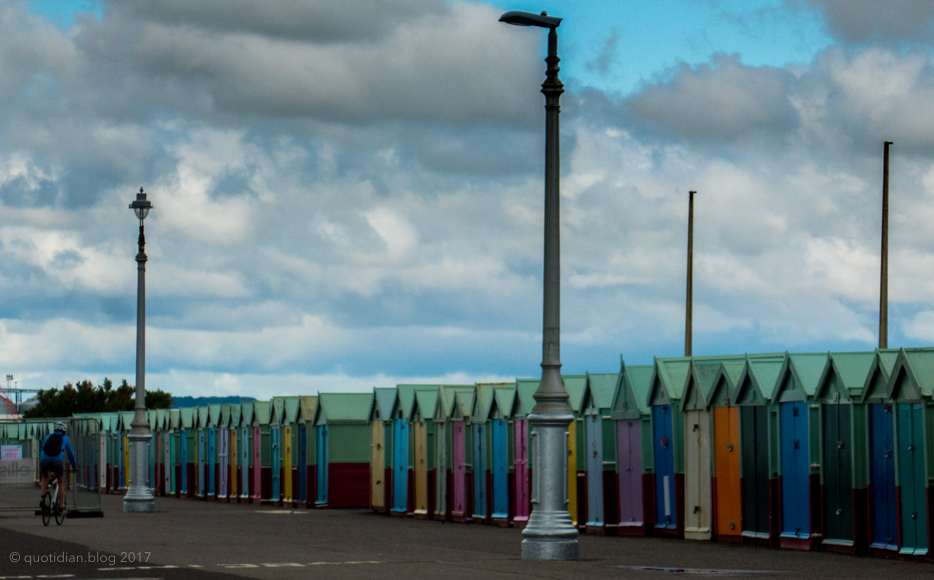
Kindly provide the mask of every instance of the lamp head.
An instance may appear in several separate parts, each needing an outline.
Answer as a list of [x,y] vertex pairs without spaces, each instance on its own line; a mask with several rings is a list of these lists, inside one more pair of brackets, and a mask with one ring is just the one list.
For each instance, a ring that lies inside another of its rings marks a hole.
[[129,207],[134,210],[135,214],[141,222],[146,218],[149,212],[153,207],[150,201],[148,201],[147,196],[142,187],[141,187],[135,201],[132,202]]
[[542,12],[540,15],[532,13],[519,11],[511,11],[502,15],[498,21],[519,26],[535,26],[545,28],[554,29],[558,27],[563,18],[552,17],[548,16],[546,12]]

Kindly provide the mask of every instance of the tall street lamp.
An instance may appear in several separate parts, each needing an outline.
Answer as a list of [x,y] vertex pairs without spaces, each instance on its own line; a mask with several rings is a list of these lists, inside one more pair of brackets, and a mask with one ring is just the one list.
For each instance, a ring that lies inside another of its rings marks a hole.
[[545,97],[546,117],[543,340],[542,380],[534,396],[536,403],[528,419],[532,430],[531,438],[533,467],[532,512],[523,531],[522,559],[578,560],[578,534],[568,511],[567,470],[568,427],[574,419],[560,371],[560,255],[559,200],[560,163],[559,140],[559,99],[564,89],[558,77],[557,35],[556,29],[563,19],[512,10],[502,15],[500,22],[522,26],[535,26],[549,29],[546,77],[541,90]]
[[128,438],[130,445],[130,485],[124,498],[123,508],[125,512],[154,512],[154,498],[148,481],[149,469],[148,461],[149,457],[148,448],[151,438],[149,423],[146,419],[145,392],[145,267],[148,258],[145,252],[144,220],[153,207],[142,187],[129,207],[133,210],[140,223],[139,229],[138,252],[136,259],[138,266],[138,296],[135,413]]

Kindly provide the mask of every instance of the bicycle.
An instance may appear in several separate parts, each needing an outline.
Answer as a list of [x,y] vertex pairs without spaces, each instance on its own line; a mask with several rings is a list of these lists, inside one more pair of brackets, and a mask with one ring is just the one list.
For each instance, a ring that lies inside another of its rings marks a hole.
[[[48,526],[53,516],[57,525],[61,525],[65,519],[67,511],[65,505],[67,498],[67,494],[64,500],[61,509],[58,505],[57,499],[59,491],[59,476],[54,475],[50,475],[47,491],[42,498],[41,514],[43,525]],[[69,469],[64,472],[73,472],[78,471],[75,469]]]

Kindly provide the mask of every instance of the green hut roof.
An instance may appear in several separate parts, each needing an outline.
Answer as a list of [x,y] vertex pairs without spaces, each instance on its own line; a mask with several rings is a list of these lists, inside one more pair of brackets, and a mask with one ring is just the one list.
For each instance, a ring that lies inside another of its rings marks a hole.
[[280,396],[274,396],[272,400],[272,413],[270,423],[274,425],[281,425],[284,421],[284,397]]
[[585,392],[583,396],[581,408],[584,409],[588,396],[598,409],[608,410],[612,407],[619,377],[619,373],[588,373],[586,375]]
[[458,416],[464,419],[469,419],[471,416],[473,408],[474,399],[476,395],[476,387],[474,386],[468,391],[458,391],[455,395],[455,404],[452,410],[451,418],[458,417]]
[[413,404],[412,415],[417,412],[422,421],[433,418],[436,408],[439,396],[439,385],[426,385],[416,388]]
[[220,420],[218,424],[219,428],[225,429],[229,428],[231,416],[231,404],[221,404],[220,415]]
[[[876,352],[847,352],[845,353],[829,353],[829,360],[821,377],[816,394],[818,398],[824,397],[833,386],[846,390],[842,394],[850,398],[857,399],[861,394],[876,357]],[[834,379],[837,381],[837,385],[833,385]]]
[[419,385],[409,384],[400,384],[395,387],[397,395],[391,415],[394,419],[399,418],[407,420],[414,404],[415,390]]
[[494,392],[495,384],[487,383],[478,383],[476,386],[476,396],[474,400],[474,404],[471,415],[471,422],[484,422],[488,420],[494,396]]
[[930,398],[934,393],[934,348],[916,348],[906,349],[902,348],[900,351],[889,380],[890,392],[890,398],[902,400],[916,400],[922,398]]
[[516,406],[516,383],[510,383],[502,386],[494,387],[494,400],[503,417],[508,419],[513,417]]
[[378,419],[383,421],[387,421],[391,419],[392,411],[396,396],[397,388],[382,388],[374,387],[372,406],[370,414],[370,421]]
[[723,358],[705,357],[692,357],[681,398],[680,407],[682,411],[689,409],[704,409],[710,401],[713,389],[722,367]]
[[347,423],[367,423],[373,397],[373,393],[319,393],[315,425]]
[[675,357],[665,358],[655,357],[654,374],[651,388],[647,400],[649,406],[658,398],[666,398],[672,402],[680,400],[690,371],[690,357]]
[[296,421],[306,423],[306,425],[314,422],[317,405],[317,396],[300,396],[298,399],[299,404],[298,415]]
[[786,358],[778,379],[775,385],[771,398],[773,402],[780,400],[782,389],[789,383],[788,379],[790,375],[792,388],[800,391],[807,399],[812,399],[817,391],[819,382],[828,361],[828,353],[786,353]]
[[220,423],[221,413],[221,404],[209,404],[208,407],[208,421],[206,426],[211,428],[218,427]]
[[247,402],[241,402],[240,406],[241,410],[241,426],[253,426],[254,408],[254,404],[251,400]]
[[129,431],[131,428],[131,424],[135,415],[135,411],[126,411],[124,412],[120,412],[120,428],[124,431]]
[[517,412],[521,412],[522,415],[530,415],[536,402],[534,398],[534,394],[537,390],[540,384],[540,379],[517,379],[517,397],[518,401]]
[[269,425],[272,417],[272,401],[253,401],[253,419],[252,424],[255,426]]
[[741,376],[732,393],[731,399],[738,404],[742,403],[751,404],[766,404],[774,392],[785,363],[785,353],[747,355]]
[[203,429],[209,426],[210,422],[210,411],[209,406],[205,406],[197,407],[197,421],[196,428]]
[[562,379],[569,397],[569,403],[574,414],[577,414],[581,407],[585,387],[587,379],[586,375],[562,375]]
[[240,427],[241,420],[242,406],[238,403],[232,403],[229,408],[229,412],[230,414],[228,426],[232,428]]
[[472,396],[475,389],[475,385],[441,385],[434,415],[436,421],[449,421],[454,414],[456,408],[459,408],[457,398],[459,393],[465,396]]

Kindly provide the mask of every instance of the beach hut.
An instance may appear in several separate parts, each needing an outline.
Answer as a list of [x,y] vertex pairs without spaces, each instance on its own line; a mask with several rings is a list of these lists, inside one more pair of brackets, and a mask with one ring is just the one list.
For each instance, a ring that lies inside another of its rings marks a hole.
[[433,417],[437,405],[439,386],[422,385],[415,388],[412,408],[409,413],[412,448],[414,501],[412,515],[418,519],[427,519],[434,516],[434,504],[435,452],[435,428]]
[[131,471],[129,457],[129,449],[130,445],[128,436],[132,428],[131,424],[135,415],[134,411],[120,412],[119,426],[120,430],[121,460],[120,463],[121,468],[120,483],[121,490],[124,494],[130,485],[130,475]]
[[895,406],[889,396],[889,379],[899,352],[894,349],[876,349],[860,398],[867,410],[869,449],[867,496],[869,501],[867,535],[866,541],[869,553],[875,555],[890,555],[898,553],[898,521],[897,516],[898,504],[896,490],[895,463],[895,433],[894,424]]
[[253,472],[258,463],[254,463],[253,430],[254,403],[250,401],[240,403],[239,443],[240,489],[239,502],[250,502],[252,497],[251,491],[256,491],[253,487],[255,479]]
[[370,438],[368,419],[373,397],[373,393],[319,393],[317,401],[316,415],[314,423],[317,431],[317,475],[318,485],[316,506],[321,507],[369,507],[369,458],[368,445]]
[[863,405],[861,395],[875,357],[873,352],[830,353],[814,398],[820,403],[822,537],[822,550],[862,554],[868,551],[865,531],[868,525],[867,467],[868,447],[866,410]]
[[572,524],[580,528],[584,528],[587,511],[587,494],[581,490],[586,490],[586,464],[577,458],[583,457],[583,451],[584,439],[580,437],[582,420],[577,418],[579,413],[584,389],[586,382],[586,375],[562,375],[562,379],[569,397],[568,402],[575,420],[568,425],[568,510],[572,520]]
[[271,484],[272,485],[271,498],[273,502],[281,504],[282,500],[283,484],[283,442],[282,423],[284,412],[284,397],[277,396],[272,398],[272,414],[270,422],[270,469],[272,477]]
[[742,490],[740,428],[739,408],[735,406],[733,396],[742,374],[745,364],[743,358],[722,361],[707,399],[707,408],[712,417],[713,426],[711,447],[713,456],[712,492],[713,537],[718,541],[742,542],[742,509],[741,496]]
[[206,462],[207,474],[206,478],[208,483],[206,498],[215,500],[217,499],[219,483],[219,449],[221,409],[220,404],[211,404],[207,406],[208,412],[207,422],[205,431],[207,435],[207,453]]
[[621,366],[612,406],[611,417],[616,421],[618,497],[618,535],[644,535],[654,527],[654,501],[653,469],[651,408],[646,404],[654,372],[654,365],[626,365],[621,356]]
[[540,384],[540,379],[516,379],[516,390],[511,417],[513,425],[513,512],[512,523],[513,527],[523,527],[527,524],[531,511],[531,460],[529,450],[529,442],[530,430],[527,418],[535,404],[534,395]]
[[619,377],[618,373],[587,373],[579,414],[583,430],[581,434],[584,440],[585,492],[587,496],[586,533],[606,534],[609,526],[610,533],[615,533],[618,521],[616,466],[616,447],[615,424],[610,415],[615,392]]
[[904,556],[926,556],[930,554],[930,508],[932,501],[929,484],[929,466],[934,460],[930,457],[934,441],[930,432],[932,420],[932,396],[934,392],[934,349],[928,348],[900,349],[889,381],[890,389],[889,398],[895,401],[895,461],[897,493],[899,500],[898,519],[899,541],[899,553]]
[[[458,469],[453,460],[453,426],[452,421],[457,405],[457,394],[472,395],[475,385],[444,385],[439,388],[433,420],[435,431],[435,498],[434,519],[451,521],[453,516],[451,507],[454,501],[454,474]],[[461,436],[463,435],[463,424],[460,428]]]
[[788,548],[812,550],[818,548],[821,538],[820,471],[820,419],[819,408],[814,399],[819,382],[827,363],[828,355],[811,353],[787,354],[771,397],[771,404],[778,407],[779,475],[780,527],[779,546]]
[[179,409],[170,409],[166,411],[165,432],[165,463],[166,467],[165,478],[165,485],[166,495],[178,497],[178,486],[179,476],[177,440],[180,421]]
[[231,462],[230,452],[231,442],[229,435],[230,413],[231,404],[219,404],[220,415],[216,424],[217,434],[217,478],[216,499],[220,501],[227,501],[229,497],[229,487],[230,481],[229,477]]
[[252,503],[256,504],[266,501],[272,501],[272,459],[271,436],[272,401],[255,401],[253,405],[252,428],[252,453],[253,479],[251,483],[252,492],[251,499]]
[[509,491],[515,486],[514,474],[512,469],[514,465],[514,426],[510,424],[510,419],[514,414],[516,395],[516,384],[512,382],[494,386],[494,397],[490,413],[490,479],[489,483],[491,506],[491,523],[504,527],[511,525],[514,507],[511,498],[515,495]]
[[391,504],[392,454],[385,451],[391,449],[392,425],[392,410],[396,395],[396,388],[382,388],[374,387],[372,404],[369,417],[371,434],[370,483],[370,506],[373,511],[380,512],[386,512]]
[[481,523],[489,523],[490,511],[488,487],[489,469],[489,413],[494,399],[494,384],[477,384],[474,400],[474,406],[471,413],[470,422],[472,441],[472,458],[473,508],[472,517],[473,521]]
[[691,361],[679,408],[684,418],[684,474],[685,483],[684,538],[696,540],[709,540],[712,536],[712,514],[711,461],[712,422],[708,408],[708,401],[716,379],[722,367],[722,360],[703,357],[695,357]]
[[778,547],[778,479],[771,474],[777,474],[778,470],[773,459],[777,457],[778,440],[772,437],[773,427],[777,421],[777,409],[771,406],[770,400],[786,357],[782,354],[748,355],[732,398],[740,411],[740,447],[742,490],[742,537],[744,542]]
[[283,470],[284,494],[283,502],[297,508],[297,490],[299,483],[298,457],[297,457],[299,445],[298,438],[297,420],[300,406],[300,399],[297,395],[284,398],[284,413],[282,419]]
[[396,386],[396,398],[393,403],[392,414],[392,465],[393,473],[391,485],[392,489],[392,501],[390,513],[395,516],[405,516],[414,509],[410,504],[414,499],[414,491],[409,488],[415,483],[412,479],[410,456],[410,438],[409,417],[414,401],[416,385],[409,385],[404,384]]
[[228,493],[227,502],[239,501],[240,471],[240,453],[239,438],[242,410],[241,404],[237,403],[233,403],[229,405],[229,418],[227,424],[228,450],[229,465],[228,474]]
[[454,402],[450,423],[451,427],[452,447],[451,455],[453,468],[452,480],[452,497],[451,510],[452,520],[456,522],[466,522],[473,512],[473,500],[471,471],[472,451],[472,438],[469,423],[476,395],[476,389],[473,385],[469,390],[460,391],[455,393]]
[[653,444],[656,507],[656,519],[655,530],[657,535],[683,536],[684,514],[684,451],[683,416],[680,410],[680,402],[690,369],[690,357],[655,358],[653,377],[647,401],[652,408]]
[[146,445],[148,453],[148,463],[149,469],[147,485],[154,496],[158,495],[160,486],[157,476],[159,465],[158,466],[160,444],[158,434],[162,427],[157,422],[159,418],[157,410],[148,410],[146,414],[150,430],[150,438]]
[[196,451],[196,496],[202,499],[206,498],[208,478],[207,476],[208,436],[207,434],[208,428],[209,411],[207,405],[196,407],[195,422],[195,431],[197,440]]
[[299,409],[296,421],[297,425],[298,501],[299,505],[308,508],[314,507],[316,495],[316,432],[314,426],[314,421],[317,404],[317,396],[299,396]]

